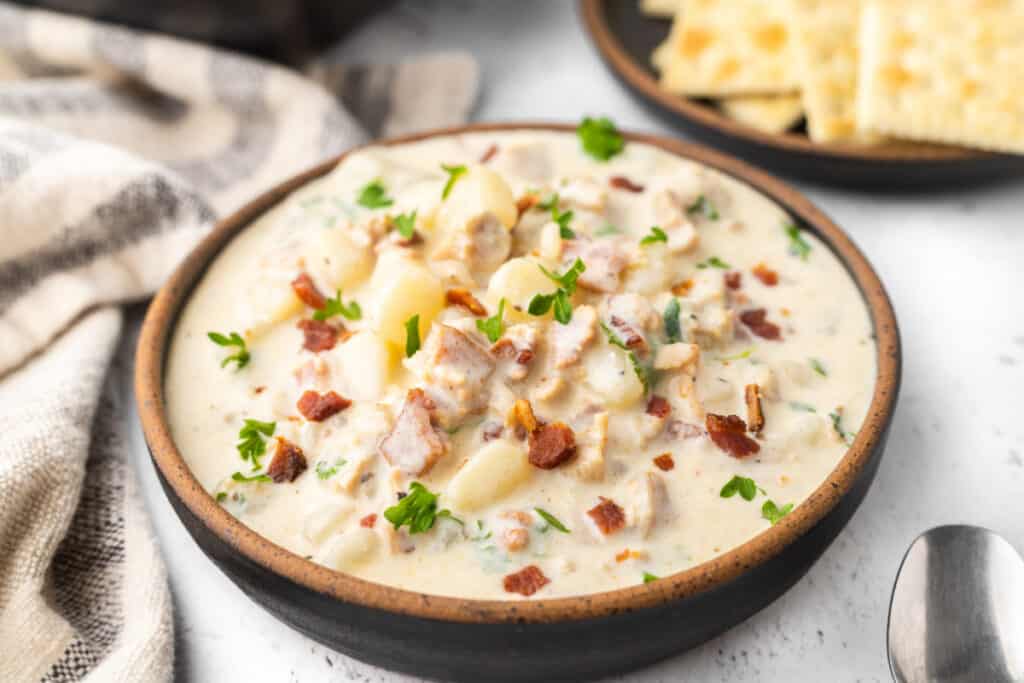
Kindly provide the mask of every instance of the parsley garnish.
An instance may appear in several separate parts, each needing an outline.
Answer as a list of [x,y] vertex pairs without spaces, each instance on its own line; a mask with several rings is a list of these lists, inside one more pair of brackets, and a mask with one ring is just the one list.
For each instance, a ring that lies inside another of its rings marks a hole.
[[645,571],[643,574],[643,583],[646,584],[660,579],[660,577],[653,574]]
[[470,540],[480,542],[490,539],[492,536],[492,532],[488,531],[484,534],[484,525],[483,521],[478,519],[476,523],[477,525],[478,533],[476,536],[470,537]]
[[531,315],[538,316],[544,315],[553,308],[554,317],[560,324],[567,324],[571,321],[572,313],[571,303],[569,297],[575,292],[579,275],[586,270],[584,263],[578,257],[571,267],[562,275],[551,272],[538,264],[541,271],[549,278],[561,286],[551,294],[538,294],[533,297],[528,306],[528,311]]
[[809,362],[813,370],[820,375],[824,377],[827,376],[827,372],[822,364],[818,359],[814,358],[810,358]]
[[237,482],[249,483],[258,482],[271,482],[272,480],[267,474],[260,474],[249,476],[247,476],[237,471],[232,474],[231,479]]
[[756,348],[752,347],[742,352],[732,356],[720,357],[717,359],[721,362],[727,362],[746,359],[751,356],[755,349]]
[[448,179],[442,191],[442,199],[446,199],[449,195],[454,185],[459,178],[468,172],[467,166],[463,165],[449,166],[442,163],[441,167],[448,175]]
[[216,493],[215,499],[219,503],[223,503],[228,498],[228,494],[223,491]]
[[595,236],[602,237],[614,235],[621,233],[620,229],[614,225],[609,223],[596,230],[594,233]]
[[712,256],[705,261],[697,264],[697,269],[705,269],[711,267],[721,269],[728,269],[732,267],[717,256]]
[[577,129],[577,134],[586,153],[596,159],[603,161],[607,161],[622,151],[625,144],[624,140],[617,130],[614,123],[607,117],[594,118],[585,117]]
[[223,347],[238,347],[239,351],[225,358],[221,363],[221,368],[225,367],[232,362],[236,363],[236,370],[243,368],[247,365],[251,357],[244,340],[237,332],[231,332],[226,336],[220,333],[214,332],[208,332],[208,338],[214,343]]
[[784,226],[784,230],[790,241],[789,249],[790,253],[798,257],[802,260],[807,261],[812,246],[803,238],[800,229],[793,223]]
[[395,228],[402,237],[407,240],[412,239],[415,232],[415,226],[417,215],[417,209],[409,213],[404,213],[395,217],[393,221]]
[[370,209],[385,208],[393,205],[393,200],[387,196],[387,191],[380,179],[375,179],[367,184],[361,189],[356,201],[360,205]]
[[437,506],[438,494],[432,493],[418,482],[411,482],[409,492],[394,506],[388,508],[383,512],[385,519],[392,523],[396,530],[404,525],[408,525],[410,534],[422,533],[432,528],[438,517],[448,517],[462,524],[461,520],[451,516],[451,512],[447,509],[437,512]]
[[757,495],[758,488],[753,479],[736,475],[725,484],[720,491],[720,497],[724,498],[728,498],[732,497],[738,493],[745,501],[752,501]]
[[419,330],[419,315],[417,314],[409,318],[404,324],[406,332],[406,340],[405,349],[406,357],[412,357],[420,348],[421,344]]
[[506,300],[503,296],[499,302],[497,313],[495,315],[483,320],[476,320],[476,326],[479,331],[486,335],[488,339],[492,344],[498,341],[504,332],[503,315]]
[[640,241],[640,245],[643,246],[660,242],[667,242],[668,241],[666,233],[659,226],[652,226],[650,230],[650,234],[644,237]]
[[264,437],[269,437],[274,434],[276,427],[276,422],[263,422],[252,419],[244,419],[244,425],[239,432],[238,436],[240,440],[236,443],[236,447],[242,459],[251,462],[255,472],[260,466],[259,458],[266,453],[266,441]]
[[534,509],[547,523],[551,527],[563,533],[571,533],[558,519],[548,512],[538,507]]
[[676,298],[672,298],[666,306],[663,316],[664,327],[667,337],[669,343],[682,342],[682,333],[679,319],[680,311],[680,304]]
[[340,314],[349,320],[359,320],[362,316],[361,308],[357,302],[353,300],[348,304],[344,304],[341,299],[341,290],[337,290],[336,297],[326,299],[324,307],[315,311],[312,317],[318,321],[323,321],[329,318]]
[[560,237],[563,239],[575,239],[576,235],[574,231],[569,228],[569,223],[572,219],[574,214],[571,210],[560,213],[556,207],[552,209],[552,218],[554,222],[558,224]]
[[315,470],[317,475],[320,480],[326,480],[333,476],[346,464],[346,460],[339,458],[329,467],[326,461],[318,461]]
[[767,500],[762,507],[762,517],[770,522],[773,526],[778,522],[793,509],[794,503],[788,503],[779,508],[773,500]]
[[796,401],[790,401],[789,404],[790,408],[794,410],[811,413],[816,413],[816,409],[812,406],[808,404]]
[[851,445],[857,432],[848,432],[843,428],[841,423],[842,417],[837,408],[837,411],[829,413],[830,418],[834,429],[847,445]]
[[706,196],[702,194],[691,205],[687,207],[687,213],[691,215],[696,214],[702,215],[710,220],[716,220],[720,217],[717,209],[711,201]]
[[651,379],[651,372],[649,368],[642,364],[636,354],[603,322],[599,323],[607,336],[609,343],[620,348],[626,352],[633,368],[635,373],[643,386],[645,396],[650,391]]
[[557,193],[553,193],[545,200],[538,203],[537,208],[544,210],[556,211],[559,203],[559,196]]
[[542,266],[538,265],[541,271],[550,279],[556,283],[570,295],[574,294],[575,292],[579,275],[585,272],[586,268],[581,259],[577,258],[569,269],[562,275],[550,272]]

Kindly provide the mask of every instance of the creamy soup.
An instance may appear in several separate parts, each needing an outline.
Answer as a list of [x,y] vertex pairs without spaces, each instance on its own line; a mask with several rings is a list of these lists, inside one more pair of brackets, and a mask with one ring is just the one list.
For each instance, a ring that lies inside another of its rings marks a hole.
[[589,121],[579,134],[532,131],[465,134],[358,151],[257,220],[222,250],[190,297],[174,332],[166,374],[166,398],[173,437],[198,480],[232,515],[277,544],[323,565],[381,583],[429,593],[479,598],[533,599],[596,592],[649,581],[707,561],[777,523],[820,485],[844,454],[866,414],[877,370],[869,313],[851,278],[830,250],[759,192],[718,172],[644,144],[623,142],[606,121]]

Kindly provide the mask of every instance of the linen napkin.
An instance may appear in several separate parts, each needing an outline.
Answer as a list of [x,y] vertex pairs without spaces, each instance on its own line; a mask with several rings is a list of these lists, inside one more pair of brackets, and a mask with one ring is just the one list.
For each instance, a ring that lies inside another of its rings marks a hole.
[[0,4],[0,549],[0,681],[169,681],[173,672],[173,633],[167,576],[115,427],[126,397],[114,394],[109,369],[123,321],[119,306],[149,296],[217,217],[289,175],[378,133],[391,134],[460,123],[468,114],[477,92],[476,62],[462,53],[436,55],[394,65],[358,66],[319,65],[313,70],[331,89],[284,67],[190,43],[67,16]]

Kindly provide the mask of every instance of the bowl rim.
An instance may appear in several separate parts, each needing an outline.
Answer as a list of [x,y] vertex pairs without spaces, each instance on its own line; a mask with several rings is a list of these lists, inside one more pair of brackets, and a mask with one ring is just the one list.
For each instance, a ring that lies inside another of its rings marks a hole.
[[660,87],[656,79],[629,54],[604,18],[604,0],[579,0],[579,11],[585,30],[599,54],[612,71],[643,97],[678,116],[735,139],[781,151],[879,164],[956,163],[998,159],[1006,155],[990,151],[957,146],[921,143],[912,147],[905,145],[864,145],[814,142],[807,136],[789,132],[774,134],[761,131],[729,118],[713,109],[690,98],[670,94]]
[[450,622],[485,624],[500,623],[549,623],[597,618],[662,605],[720,587],[779,554],[808,531],[837,505],[872,457],[879,457],[898,394],[901,371],[900,338],[894,312],[885,289],[866,259],[846,234],[800,193],[763,171],[711,149],[667,137],[622,131],[626,141],[647,144],[722,172],[768,197],[818,236],[833,251],[850,274],[865,300],[875,332],[877,352],[876,384],[865,420],[853,443],[828,477],[785,518],[747,541],[710,560],[655,581],[603,592],[549,599],[488,600],[432,595],[372,582],[313,563],[257,534],[224,509],[198,482],[173,443],[162,398],[165,352],[180,310],[214,258],[243,228],[299,187],[327,173],[349,154],[369,146],[399,145],[439,136],[531,130],[572,133],[575,125],[553,123],[511,122],[462,125],[379,140],[352,148],[268,190],[218,222],[182,262],[152,300],[140,332],[135,363],[135,395],[143,432],[153,461],[171,491],[210,532],[250,562],[328,598],[398,614]]

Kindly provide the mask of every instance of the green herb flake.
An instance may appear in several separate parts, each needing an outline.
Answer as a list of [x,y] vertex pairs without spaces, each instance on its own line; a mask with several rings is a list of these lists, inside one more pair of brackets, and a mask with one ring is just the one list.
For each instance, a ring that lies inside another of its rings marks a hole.
[[325,460],[318,461],[315,470],[317,475],[320,480],[326,480],[335,475],[347,462],[345,459],[339,458],[330,466]]
[[442,191],[442,199],[447,199],[457,180],[468,172],[468,168],[464,165],[459,165],[451,166],[442,164],[441,167],[448,175],[447,181]]
[[746,359],[750,358],[756,348],[752,347],[732,356],[719,357],[717,360],[721,362],[729,362]]
[[659,226],[652,226],[650,229],[650,234],[647,235],[640,240],[640,245],[645,246],[660,242],[667,243],[668,239],[666,233]]
[[[552,193],[547,199],[542,201],[537,204],[538,209],[546,211],[556,211],[560,201],[559,193]],[[536,195],[536,192],[532,193]]]
[[230,476],[233,481],[245,483],[255,483],[272,482],[272,478],[265,474],[260,474],[248,476],[236,471]]
[[616,235],[621,233],[621,231],[618,227],[614,225],[609,223],[596,230],[593,234],[598,237],[604,237]]
[[758,488],[753,479],[736,475],[725,484],[720,491],[720,497],[724,498],[728,498],[732,497],[738,493],[745,501],[752,501],[757,495]]
[[784,226],[784,230],[789,240],[789,252],[804,261],[807,261],[811,250],[811,246],[803,237],[799,228],[794,224],[791,223]]
[[393,199],[387,196],[387,191],[380,179],[375,179],[367,184],[361,189],[356,201],[360,205],[369,209],[387,208],[393,204]]
[[476,320],[475,323],[478,330],[485,335],[492,344],[498,341],[504,332],[503,315],[504,308],[506,304],[506,300],[503,296],[499,302],[498,309],[495,315],[483,320]]
[[595,118],[585,117],[577,129],[577,134],[581,142],[583,149],[589,156],[601,161],[607,161],[624,150],[625,142],[612,121],[606,117]]
[[849,432],[844,429],[842,425],[842,416],[840,410],[836,408],[836,411],[829,413],[833,428],[843,441],[848,445],[852,445],[857,432]]
[[687,213],[691,215],[700,215],[710,220],[718,220],[720,216],[716,207],[706,196],[702,194],[690,205],[687,208]]
[[571,533],[569,529],[564,526],[555,516],[541,508],[534,508],[536,513],[542,517],[549,526],[563,533]]
[[437,511],[438,495],[431,492],[418,482],[411,482],[407,495],[402,498],[396,505],[388,508],[383,513],[385,518],[397,529],[404,525],[408,525],[410,534],[415,534],[427,531],[433,527],[438,517],[449,517],[458,523],[463,524],[461,520],[454,518],[448,510]]
[[561,324],[568,324],[572,317],[572,309],[570,296],[575,292],[579,275],[585,271],[585,265],[578,257],[571,267],[562,275],[549,271],[538,264],[539,269],[549,278],[561,286],[554,293],[534,295],[528,306],[528,311],[531,315],[538,316],[544,315],[553,308],[554,318]]
[[826,378],[828,374],[823,365],[818,359],[814,358],[810,358],[809,362],[813,370],[818,374]]
[[406,358],[411,357],[420,349],[421,345],[419,327],[419,314],[411,316],[404,324],[406,333],[406,341],[405,348]]
[[404,213],[397,216],[393,219],[394,227],[403,239],[408,240],[412,239],[415,233],[415,227],[418,210],[414,210],[410,213]]
[[313,318],[318,321],[323,321],[328,319],[337,315],[341,315],[349,320],[360,320],[362,316],[361,308],[357,302],[353,300],[348,305],[343,303],[341,297],[341,290],[337,290],[335,297],[326,299],[325,305],[313,313]]
[[562,276],[551,272],[538,264],[538,266],[545,275],[556,283],[570,295],[575,294],[578,276],[587,270],[581,259],[577,258],[569,269]]
[[653,382],[652,370],[643,364],[635,353],[602,321],[600,325],[607,337],[608,342],[626,352],[635,373],[643,386],[645,396],[649,393]]
[[251,462],[254,472],[261,466],[259,460],[266,452],[266,437],[272,437],[276,429],[276,422],[264,422],[252,419],[245,419],[243,427],[239,431],[236,447],[242,459]]
[[208,332],[208,337],[211,341],[219,346],[226,347],[237,347],[238,351],[222,360],[221,365],[222,368],[233,362],[236,364],[236,370],[243,368],[248,364],[251,358],[244,339],[236,332],[231,332],[227,335],[216,332]]
[[731,268],[730,264],[725,262],[717,256],[712,256],[705,261],[697,264],[698,269],[716,268],[719,269],[727,269]]
[[789,401],[789,407],[794,410],[801,412],[816,413],[815,407],[806,403],[795,401]]
[[226,501],[228,497],[228,493],[221,491],[216,494],[215,498],[218,503],[222,503]]
[[556,206],[552,210],[552,220],[558,224],[560,237],[563,239],[575,239],[577,234],[569,227],[569,223],[573,218],[574,214],[571,210],[560,213]]
[[773,500],[767,500],[762,507],[762,517],[770,522],[773,526],[778,522],[793,509],[794,503],[787,503],[780,508]]
[[645,571],[642,576],[643,576],[643,584],[647,584],[660,579],[660,577],[653,574]]

